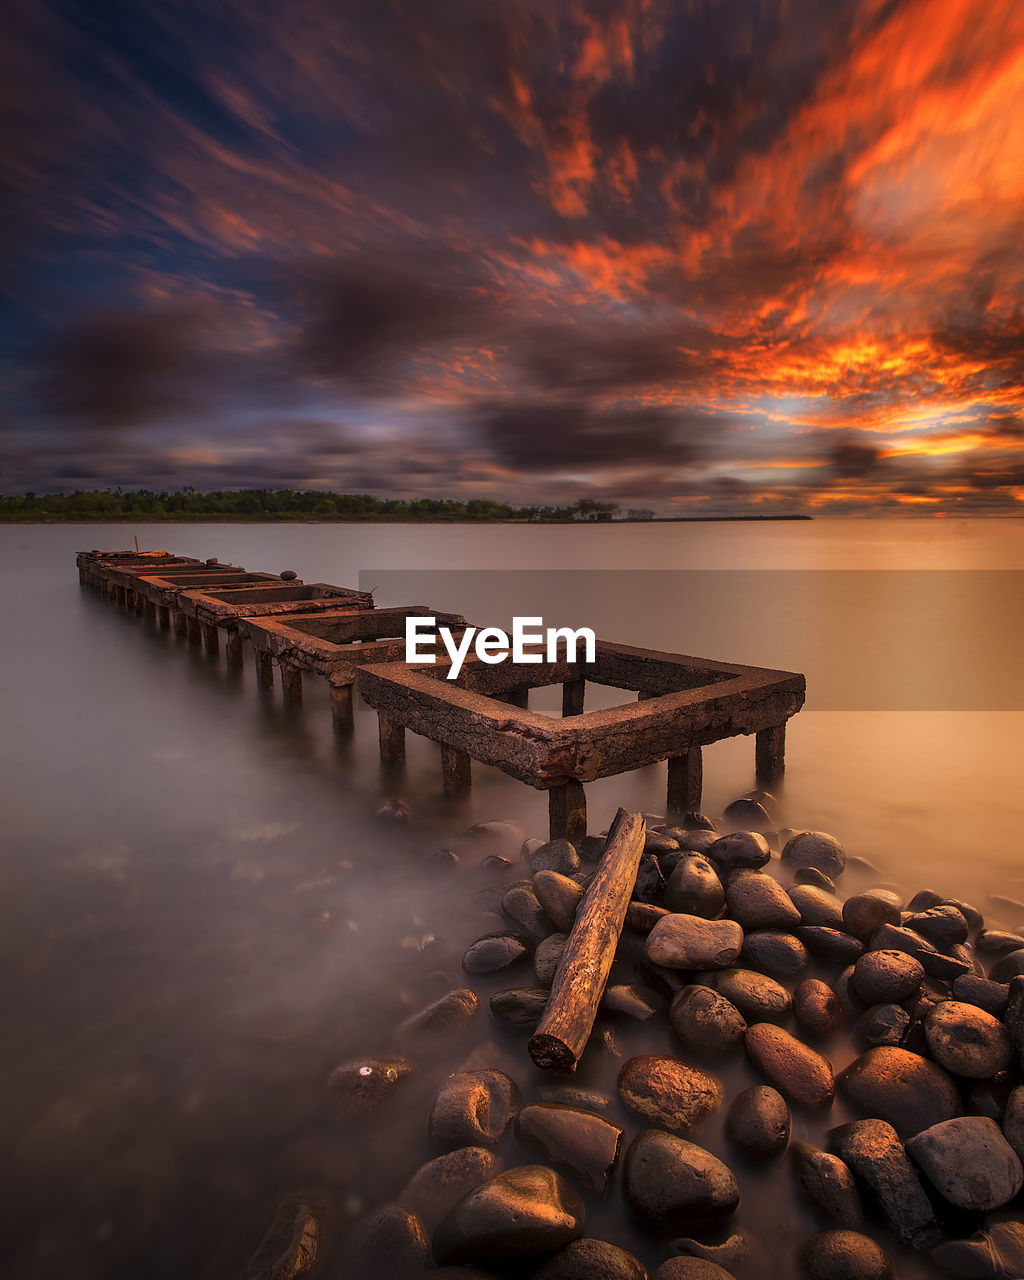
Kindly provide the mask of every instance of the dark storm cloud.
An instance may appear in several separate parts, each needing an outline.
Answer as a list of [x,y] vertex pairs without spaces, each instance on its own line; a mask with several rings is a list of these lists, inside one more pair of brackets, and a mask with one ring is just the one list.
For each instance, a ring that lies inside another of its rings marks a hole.
[[877,446],[870,443],[847,438],[837,442],[828,449],[828,462],[835,474],[844,479],[865,477],[871,474],[879,465],[881,458],[881,451]]

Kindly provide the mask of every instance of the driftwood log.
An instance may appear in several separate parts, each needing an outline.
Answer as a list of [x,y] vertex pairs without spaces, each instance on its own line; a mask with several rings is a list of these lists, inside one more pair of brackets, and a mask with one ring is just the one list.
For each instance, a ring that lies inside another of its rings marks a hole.
[[539,1068],[574,1071],[589,1039],[619,940],[628,904],[631,899],[646,838],[646,825],[643,817],[620,808],[610,829],[604,853],[580,903],[572,929],[567,940],[543,1016],[529,1044],[530,1055]]

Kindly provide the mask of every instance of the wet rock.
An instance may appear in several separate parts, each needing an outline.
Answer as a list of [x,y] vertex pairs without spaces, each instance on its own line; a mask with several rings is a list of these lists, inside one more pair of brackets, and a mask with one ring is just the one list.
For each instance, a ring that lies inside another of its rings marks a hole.
[[814,867],[803,867],[797,869],[794,875],[794,882],[798,885],[808,885],[826,890],[831,893],[836,893],[836,885],[828,876]]
[[419,1048],[445,1040],[462,1032],[479,1011],[479,999],[470,988],[456,988],[446,993],[429,1005],[404,1020],[395,1031],[395,1043],[406,1049]]
[[715,1263],[695,1257],[676,1256],[662,1263],[654,1273],[653,1280],[732,1280],[731,1274]]
[[967,920],[957,908],[947,904],[939,904],[924,911],[910,912],[903,916],[903,924],[926,938],[941,950],[967,941],[969,931]]
[[703,828],[681,831],[673,830],[671,834],[676,838],[682,851],[702,854],[706,855],[711,846],[719,839],[717,830]]
[[409,804],[403,800],[399,799],[386,801],[375,810],[375,817],[382,822],[391,822],[397,824],[408,824],[411,819],[411,810]]
[[1001,956],[1017,950],[1024,948],[1024,936],[1015,933],[993,930],[982,930],[975,940],[975,946],[979,953]]
[[1002,1126],[1005,1137],[1020,1158],[1024,1161],[1024,1086],[1017,1086],[1009,1093],[1002,1121]]
[[534,891],[541,908],[559,931],[567,933],[571,930],[579,904],[583,896],[583,888],[567,876],[553,870],[541,870],[534,875]]
[[776,1159],[784,1153],[789,1142],[792,1124],[789,1108],[785,1100],[777,1090],[769,1086],[753,1086],[738,1094],[729,1109],[726,1120],[726,1133],[737,1148],[752,1161],[766,1162]]
[[353,1280],[378,1280],[382,1274],[398,1280],[416,1280],[426,1266],[429,1244],[423,1224],[413,1209],[403,1204],[394,1203],[385,1205],[363,1218],[356,1226],[342,1250],[343,1274]]
[[795,885],[789,891],[789,896],[799,912],[802,924],[840,930],[844,929],[842,908],[835,895],[823,889],[807,885]]
[[942,895],[931,889],[920,889],[909,901],[906,908],[907,912],[919,912],[941,904],[943,900]]
[[631,1210],[648,1225],[659,1230],[685,1232],[694,1229],[705,1231],[712,1226],[724,1224],[737,1211],[740,1195],[735,1177],[725,1164],[700,1146],[662,1130],[648,1129],[639,1133],[627,1150],[624,1163],[624,1195]]
[[834,988],[846,1018],[851,1022],[856,1022],[860,1015],[868,1006],[857,995],[852,983],[854,968],[852,964],[843,970],[835,981]]
[[707,850],[708,856],[726,875],[739,869],[757,869],[767,864],[771,857],[771,851],[765,836],[753,831],[737,831],[717,839]]
[[503,1280],[495,1272],[476,1267],[448,1266],[437,1268],[432,1268],[421,1273],[421,1280]]
[[775,826],[774,821],[763,804],[751,797],[741,797],[729,804],[723,811],[723,817],[729,826],[753,832],[764,833],[770,831]]
[[971,965],[958,958],[941,954],[927,939],[908,928],[884,925],[869,943],[871,951],[888,950],[899,951],[911,956],[919,961],[926,973],[939,978],[952,980],[959,975],[970,971]]
[[539,1151],[549,1164],[573,1175],[588,1189],[600,1195],[604,1194],[608,1178],[617,1158],[622,1137],[622,1130],[594,1112],[561,1105],[542,1103],[523,1107],[516,1121],[516,1133],[523,1143]]
[[479,845],[490,851],[506,853],[513,857],[518,856],[527,838],[526,833],[520,825],[509,819],[497,819],[474,824],[463,832],[459,838],[462,843]]
[[736,1047],[743,1039],[747,1024],[735,1005],[720,993],[710,988],[698,985],[684,987],[673,1000],[669,1010],[669,1019],[673,1032],[684,1046],[696,1053],[711,1056],[723,1054]]
[[419,1216],[425,1227],[432,1230],[459,1199],[481,1183],[501,1172],[502,1163],[500,1158],[484,1147],[470,1146],[449,1151],[421,1165],[397,1198],[399,1203],[411,1207]]
[[664,897],[665,904],[672,912],[710,918],[718,915],[725,902],[725,892],[717,872],[709,859],[699,854],[689,854],[680,858],[672,871],[667,884]]
[[916,1249],[930,1248],[943,1238],[929,1199],[893,1127],[883,1120],[869,1119],[842,1126],[830,1134],[830,1146],[869,1190],[871,1197],[902,1243]]
[[834,880],[844,871],[846,862],[845,852],[839,841],[827,833],[806,831],[797,834],[787,841],[781,855],[783,863],[794,869],[811,866],[821,871]]
[[555,839],[545,843],[532,853],[529,860],[530,871],[534,874],[541,871],[553,871],[566,876],[571,876],[580,870],[581,864],[579,856],[575,848],[567,839]]
[[744,1233],[736,1230],[719,1243],[711,1244],[686,1236],[673,1238],[665,1247],[670,1257],[699,1259],[714,1264],[730,1276],[741,1273],[751,1260],[751,1239]]
[[899,1005],[888,1003],[873,1006],[864,1012],[855,1024],[855,1035],[861,1046],[898,1045],[902,1043],[910,1030],[911,1022],[910,1015]]
[[897,926],[901,923],[901,913],[898,905],[874,891],[850,896],[842,906],[843,928],[866,944],[885,924]]
[[744,940],[742,928],[732,920],[707,920],[695,915],[671,914],[660,919],[647,937],[646,954],[653,963],[670,968],[696,970],[724,968],[732,964],[739,955]]
[[650,1280],[647,1268],[631,1254],[611,1243],[593,1238],[580,1238],[562,1249],[533,1274],[532,1280]]
[[582,1110],[600,1112],[607,1111],[611,1106],[611,1098],[601,1093],[574,1085],[559,1084],[545,1087],[539,1091],[538,1101],[573,1107]]
[[864,950],[864,944],[849,934],[841,930],[822,926],[801,926],[796,929],[796,935],[810,953],[832,964],[854,964]]
[[658,856],[680,850],[678,840],[660,831],[648,828],[645,837],[644,853]]
[[1019,949],[1004,955],[993,964],[989,972],[989,976],[992,981],[1003,983],[1008,983],[1012,978],[1024,974],[1024,949]]
[[1017,1195],[1024,1183],[1024,1169],[1016,1153],[993,1120],[979,1116],[965,1116],[943,1122],[921,1132],[906,1143],[907,1153],[922,1169],[930,1182],[945,1200],[960,1208],[976,1212],[988,1212],[1006,1204]]
[[931,1257],[941,1267],[959,1277],[972,1278],[994,1278],[998,1280],[1013,1280],[1024,1275],[1024,1224],[1016,1220],[1006,1220],[992,1223],[968,1240],[956,1240],[941,1244],[932,1250]]
[[509,889],[501,899],[501,911],[512,923],[518,925],[535,938],[542,939],[552,931],[553,924],[542,908],[532,885],[516,885]]
[[511,860],[500,855],[492,854],[483,859],[479,866],[482,871],[500,873],[508,872],[512,868],[513,864]]
[[428,1121],[428,1133],[433,1142],[447,1149],[462,1146],[493,1145],[499,1141],[518,1110],[519,1094],[515,1084],[506,1073],[490,1069],[455,1072],[444,1082],[435,1099]]
[[853,1062],[836,1080],[840,1092],[861,1111],[889,1122],[904,1138],[940,1122],[957,1117],[963,1113],[956,1084],[941,1066],[902,1048],[882,1046],[867,1051]]
[[842,1007],[836,993],[824,982],[815,978],[802,980],[793,993],[793,1009],[797,1022],[812,1035],[823,1037],[831,1033],[839,1024],[843,1017]]
[[553,983],[569,935],[565,933],[554,933],[545,938],[538,944],[534,957],[534,972],[539,986],[550,988]]
[[481,937],[469,946],[463,956],[462,967],[466,972],[477,975],[497,972],[508,967],[529,954],[532,949],[532,940],[528,935],[496,932]]
[[656,857],[652,854],[645,854],[641,857],[633,891],[634,900],[649,903],[657,903],[663,896],[666,886],[660,865]]
[[1017,1071],[1011,1069],[1000,1072],[990,1079],[968,1081],[965,1096],[965,1113],[987,1116],[1004,1126],[1007,1111],[1013,1092],[1021,1083],[1021,1078]]
[[592,863],[597,862],[603,854],[606,846],[606,837],[597,835],[588,835],[577,841],[576,846],[582,860]]
[[601,1007],[605,1012],[621,1015],[643,1023],[660,1014],[664,1013],[667,1007],[667,1002],[661,994],[645,984],[636,983],[632,984],[614,984],[607,987],[601,1001]]
[[541,988],[521,987],[501,990],[491,995],[489,1002],[490,1008],[495,1018],[510,1025],[531,1028],[538,1024],[546,1006],[550,993],[548,989]]
[[932,1057],[952,1074],[973,1079],[984,1079],[995,1075],[1009,1065],[1012,1055],[1010,1039],[1000,1022],[990,1014],[971,1004],[948,1000],[934,1006],[925,1019],[924,1030]]
[[780,1021],[789,1013],[792,1003],[790,993],[779,983],[772,978],[754,971],[740,968],[729,968],[711,976],[711,985],[731,1002],[748,1022],[771,1022]]
[[372,1057],[353,1060],[335,1068],[328,1078],[327,1084],[333,1111],[344,1117],[352,1117],[376,1111],[391,1096],[398,1085],[414,1071],[414,1065],[407,1057]]
[[959,910],[966,920],[970,931],[975,932],[984,928],[985,922],[982,913],[973,905],[954,898],[944,898],[944,905],[954,906]]
[[266,1276],[276,1280],[297,1280],[312,1275],[327,1254],[329,1246],[328,1229],[329,1206],[325,1196],[289,1197],[279,1204],[270,1225],[255,1252],[242,1270],[241,1280],[262,1280]]
[[432,1245],[435,1261],[442,1265],[470,1262],[484,1265],[499,1264],[535,1257],[560,1249],[582,1234],[585,1214],[582,1201],[565,1179],[554,1170],[541,1165],[524,1165],[491,1178],[465,1195],[445,1217],[434,1234]]
[[801,1042],[787,1031],[771,1023],[758,1023],[749,1027],[745,1039],[746,1051],[754,1067],[789,1100],[804,1107],[815,1108],[831,1106],[833,1098],[833,1070],[828,1060]]
[[624,1064],[618,1075],[618,1091],[625,1105],[648,1122],[675,1132],[688,1132],[717,1111],[724,1101],[724,1089],[717,1079],[672,1057],[660,1055],[644,1055],[630,1059]]
[[1003,1019],[1004,1024],[1010,1036],[1019,1060],[1024,1063],[1024,978],[1015,977],[1009,982],[1007,1006]]
[[800,912],[784,889],[772,876],[758,870],[740,870],[730,876],[726,894],[726,899],[730,916],[746,930],[763,929],[790,929],[801,922]]
[[818,1149],[805,1143],[794,1143],[792,1149],[793,1166],[801,1189],[810,1201],[829,1219],[842,1227],[857,1228],[863,1224],[864,1213],[859,1191],[850,1169],[839,1156]]
[[924,979],[924,969],[915,958],[902,951],[884,950],[872,950],[860,957],[854,966],[852,985],[859,998],[869,1005],[893,1002],[898,1003],[912,997],[919,989]]
[[803,943],[791,933],[762,929],[745,934],[741,954],[745,963],[774,977],[791,977],[805,970],[808,960],[807,952]]
[[801,1268],[808,1280],[888,1280],[892,1273],[889,1257],[873,1239],[856,1231],[837,1229],[819,1233],[805,1242],[800,1251]]
[[671,913],[665,908],[651,904],[639,903],[634,900],[628,905],[624,921],[625,928],[645,935],[649,933],[656,923],[662,918]]

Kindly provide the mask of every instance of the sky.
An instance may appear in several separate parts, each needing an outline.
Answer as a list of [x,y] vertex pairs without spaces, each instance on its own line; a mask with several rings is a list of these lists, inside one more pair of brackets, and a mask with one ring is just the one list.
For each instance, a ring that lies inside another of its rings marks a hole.
[[88,0],[12,0],[0,49],[0,406],[0,492],[102,488],[296,488],[548,504],[588,497],[671,514],[1024,514],[1024,6],[1017,0],[319,0]]

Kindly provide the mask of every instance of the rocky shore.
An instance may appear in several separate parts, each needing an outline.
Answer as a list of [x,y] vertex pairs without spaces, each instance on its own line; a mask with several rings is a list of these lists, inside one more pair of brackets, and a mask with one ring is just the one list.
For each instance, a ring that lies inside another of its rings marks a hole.
[[[401,1098],[422,1097],[421,1129],[407,1144],[412,1164],[387,1202],[369,1205],[341,1230],[327,1190],[285,1201],[244,1274],[246,1280],[322,1275],[340,1280],[494,1280],[750,1280],[766,1276],[875,1280],[890,1276],[1024,1277],[1024,1083],[1024,935],[988,926],[976,906],[925,888],[908,896],[827,833],[776,828],[774,798],[757,791],[736,800],[719,819],[648,817],[644,852],[596,1026],[576,1075],[540,1071],[526,1053],[605,839],[540,842],[507,823],[483,823],[437,858],[438,875],[469,858],[479,879],[480,935],[463,940],[460,972],[438,974],[439,997],[395,1027],[393,1042],[334,1068],[325,1085],[332,1123],[373,1162]],[[865,883],[847,896],[837,887],[845,877]],[[414,1158],[425,1138],[431,1158]]]

